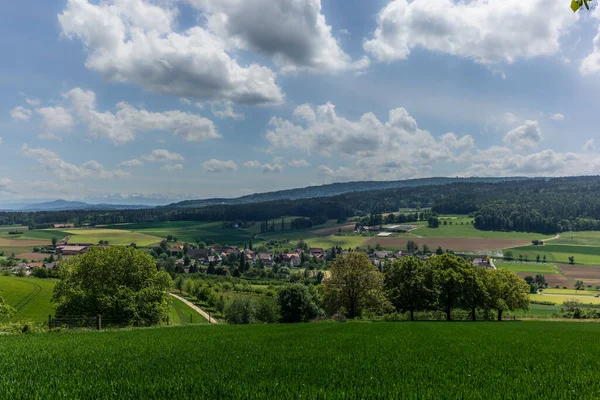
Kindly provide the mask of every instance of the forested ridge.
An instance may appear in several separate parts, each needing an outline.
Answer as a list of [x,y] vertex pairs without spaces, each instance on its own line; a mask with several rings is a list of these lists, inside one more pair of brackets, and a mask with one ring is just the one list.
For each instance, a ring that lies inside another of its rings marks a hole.
[[600,177],[570,177],[552,179],[538,178],[516,181],[454,183],[450,184],[380,190],[371,190],[348,193],[336,196],[295,200],[281,200],[258,203],[230,205],[216,205],[199,208],[182,208],[164,207],[140,210],[98,211],[83,210],[40,212],[0,212],[0,224],[22,224],[37,228],[43,228],[53,223],[100,224],[164,221],[262,221],[283,216],[320,217],[343,220],[352,216],[397,211],[401,208],[430,208],[440,214],[473,214],[476,228],[484,230],[507,230],[552,233],[571,230],[600,230]]

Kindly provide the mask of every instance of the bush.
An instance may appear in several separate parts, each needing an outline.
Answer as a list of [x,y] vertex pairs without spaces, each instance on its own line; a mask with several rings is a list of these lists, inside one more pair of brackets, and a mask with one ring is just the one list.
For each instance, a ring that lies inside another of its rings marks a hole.
[[259,322],[268,323],[274,323],[278,321],[281,317],[279,304],[277,302],[275,298],[270,298],[262,297],[257,301],[255,309],[256,309],[256,318]]
[[281,311],[281,321],[289,323],[296,322],[307,322],[319,316],[321,312],[316,291],[311,286],[310,288],[300,284],[295,284],[282,288],[278,294],[278,301]]
[[236,299],[226,308],[225,313],[225,318],[228,323],[235,324],[253,324],[256,320],[255,314],[256,312],[254,305],[251,300],[247,299]]

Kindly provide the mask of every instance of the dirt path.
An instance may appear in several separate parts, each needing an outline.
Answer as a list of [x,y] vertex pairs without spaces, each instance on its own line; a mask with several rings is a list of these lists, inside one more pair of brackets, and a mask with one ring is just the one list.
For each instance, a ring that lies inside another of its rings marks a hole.
[[209,323],[213,324],[217,324],[217,322],[214,318],[210,317],[210,315],[189,301],[175,294],[171,293],[170,294],[170,295],[178,299],[184,303],[204,317]]

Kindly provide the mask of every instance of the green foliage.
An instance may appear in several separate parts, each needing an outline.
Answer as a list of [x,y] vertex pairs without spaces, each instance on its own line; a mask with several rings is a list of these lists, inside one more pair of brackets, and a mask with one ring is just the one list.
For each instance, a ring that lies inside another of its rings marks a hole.
[[278,291],[277,299],[280,310],[281,317],[281,321],[286,323],[303,322],[307,322],[316,318],[320,315],[320,311],[318,295],[314,287],[309,287],[299,284],[294,284],[285,286]]
[[61,279],[55,288],[53,299],[55,303],[57,316],[64,316],[68,318],[75,316],[95,316],[99,314],[106,320],[121,324],[150,325],[161,323],[165,320],[170,307],[170,298],[168,291],[172,284],[170,276],[164,271],[157,271],[154,259],[148,254],[129,247],[114,247],[104,248],[94,247],[82,255],[76,256],[62,262],[61,267]]
[[250,299],[242,298],[238,298],[233,301],[225,310],[225,317],[228,323],[235,324],[253,324],[256,320],[255,314],[256,312],[254,304]]
[[435,302],[436,290],[434,286],[433,273],[431,268],[420,260],[413,257],[403,257],[402,259],[396,260],[388,267],[384,270],[385,275],[384,284],[386,295],[395,309],[401,312],[410,312],[410,319],[414,321],[414,312],[428,309]]
[[9,317],[15,314],[16,313],[16,309],[7,304],[2,296],[0,296],[0,317]]

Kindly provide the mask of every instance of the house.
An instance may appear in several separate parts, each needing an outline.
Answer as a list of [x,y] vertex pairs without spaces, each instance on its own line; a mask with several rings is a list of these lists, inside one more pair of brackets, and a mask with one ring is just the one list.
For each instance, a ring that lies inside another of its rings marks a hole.
[[73,228],[75,227],[74,224],[70,223],[66,223],[64,224],[55,224],[52,226],[56,229],[65,228]]
[[67,245],[63,246],[58,246],[56,249],[57,254],[61,254],[65,256],[77,255],[85,253],[91,246],[92,245]]
[[209,249],[204,248],[206,249],[192,249],[188,250],[187,254],[190,258],[197,259],[206,259],[210,256],[212,255],[212,249],[208,248]]
[[176,254],[183,251],[183,247],[175,246],[176,247],[171,247],[167,250],[172,254]]
[[321,248],[312,248],[309,250],[311,258],[312,257],[318,256],[322,256],[321,257],[325,255],[325,251]]
[[374,254],[375,258],[380,259],[382,259],[393,258],[394,254],[392,251],[375,251]]
[[29,263],[28,266],[30,268],[40,268],[44,267],[44,263],[38,262],[31,262],[33,263]]
[[472,262],[474,266],[482,267],[488,269],[496,269],[496,267],[492,259],[488,258],[474,258]]
[[56,267],[57,263],[55,262],[49,262],[44,264],[44,267],[50,270],[54,270]]
[[293,253],[289,253],[291,254],[282,254],[281,257],[281,262],[284,264],[289,264],[293,267],[298,267],[301,263],[301,257],[299,254]]
[[273,253],[271,252],[262,252],[257,254],[257,260],[260,260],[265,267],[270,267],[273,265],[274,261]]

